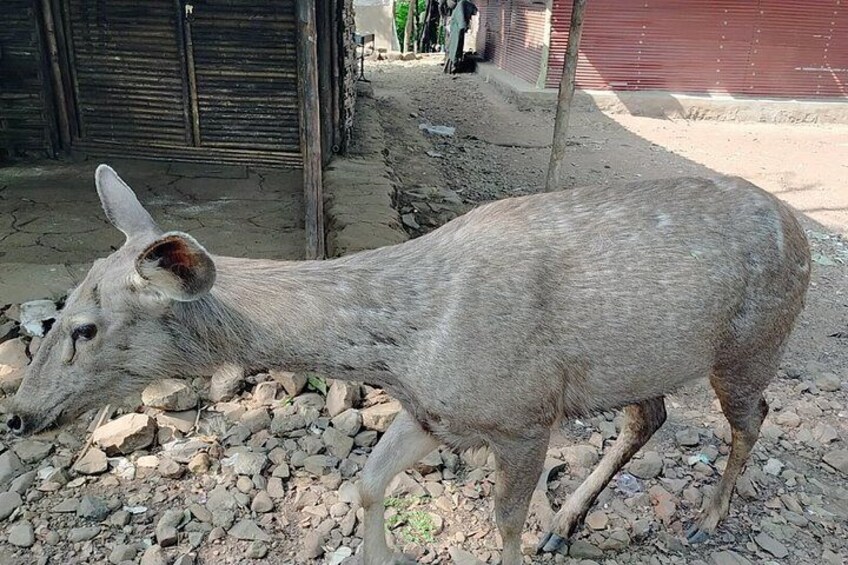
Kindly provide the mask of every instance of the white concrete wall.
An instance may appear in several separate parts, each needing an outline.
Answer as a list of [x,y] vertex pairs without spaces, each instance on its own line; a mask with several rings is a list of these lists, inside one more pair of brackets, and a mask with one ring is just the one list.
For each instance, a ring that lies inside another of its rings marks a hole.
[[390,51],[400,51],[400,46],[396,31],[394,19],[394,0],[354,0],[356,30],[358,34],[375,33],[375,48]]

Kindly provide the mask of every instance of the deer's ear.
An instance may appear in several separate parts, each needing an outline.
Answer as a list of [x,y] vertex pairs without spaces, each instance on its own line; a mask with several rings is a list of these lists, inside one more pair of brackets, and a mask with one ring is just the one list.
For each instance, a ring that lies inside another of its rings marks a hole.
[[136,260],[136,269],[140,276],[149,282],[152,287],[171,299],[184,302],[196,300],[210,291],[216,278],[216,267],[209,253],[193,238],[187,234],[179,232],[170,232],[163,235],[145,248]]
[[138,236],[160,233],[159,229],[148,212],[144,209],[133,191],[117,174],[112,168],[102,163],[97,169],[95,175],[96,187],[107,218],[117,228],[124,233],[128,240]]

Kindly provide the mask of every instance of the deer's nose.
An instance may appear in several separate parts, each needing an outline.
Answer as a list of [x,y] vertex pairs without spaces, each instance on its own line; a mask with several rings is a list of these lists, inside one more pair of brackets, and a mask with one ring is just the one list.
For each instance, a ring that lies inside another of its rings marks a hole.
[[11,432],[16,434],[21,432],[23,426],[23,422],[21,418],[17,415],[13,415],[15,414],[9,416],[6,422],[7,427]]

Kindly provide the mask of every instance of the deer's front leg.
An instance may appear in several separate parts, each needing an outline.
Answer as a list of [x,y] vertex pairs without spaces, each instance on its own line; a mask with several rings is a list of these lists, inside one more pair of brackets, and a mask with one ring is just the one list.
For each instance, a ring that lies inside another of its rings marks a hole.
[[435,438],[428,433],[405,411],[401,411],[397,416],[368,459],[364,468],[359,490],[361,503],[364,510],[364,538],[363,557],[364,565],[392,565],[397,562],[387,546],[384,519],[384,501],[385,491],[394,476],[410,467],[437,447],[438,443]]
[[543,468],[550,435],[549,429],[544,429],[535,437],[530,434],[518,440],[503,440],[492,443],[496,462],[495,507],[497,525],[501,534],[503,545],[501,565],[519,565],[523,563],[521,552],[521,534],[524,526],[532,495]]

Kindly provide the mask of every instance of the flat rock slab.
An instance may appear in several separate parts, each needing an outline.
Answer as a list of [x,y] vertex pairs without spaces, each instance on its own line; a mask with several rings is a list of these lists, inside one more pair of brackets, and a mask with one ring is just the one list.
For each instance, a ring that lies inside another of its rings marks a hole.
[[789,553],[786,547],[780,542],[765,533],[759,533],[754,539],[757,544],[763,549],[775,557],[779,559],[786,557]]
[[88,526],[84,527],[79,527],[71,529],[68,536],[68,540],[74,543],[91,540],[99,534],[101,530],[100,526]]
[[155,421],[147,415],[133,413],[125,415],[100,427],[93,433],[92,437],[95,444],[99,445],[108,456],[113,456],[121,454],[129,454],[138,449],[146,447],[152,444],[155,435],[156,427]]
[[0,494],[0,521],[4,520],[10,516],[14,511],[16,509],[22,505],[23,501],[20,495],[15,492],[4,492]]
[[51,443],[34,440],[25,440],[16,444],[13,449],[23,463],[36,463],[42,460],[52,452],[54,447]]
[[[89,266],[81,265],[68,266],[59,263],[49,264],[38,264],[20,261],[4,263],[3,276],[0,280],[0,295],[6,303],[21,303],[32,299],[48,297],[58,298],[64,295],[84,278]],[[55,253],[55,259],[60,259],[59,255]]]
[[400,403],[394,399],[389,402],[376,405],[361,410],[362,421],[365,428],[380,432],[385,432],[396,416],[401,409]]
[[472,554],[464,550],[454,547],[449,549],[449,554],[454,565],[484,565],[484,562],[477,558]]
[[227,532],[233,537],[240,540],[257,541],[263,541],[267,542],[271,540],[270,536],[260,529],[258,525],[253,521],[249,519],[243,519],[237,523]]
[[142,401],[147,406],[169,411],[184,411],[196,407],[198,400],[198,395],[186,382],[175,379],[166,379],[156,382],[146,387],[142,393]]
[[108,468],[108,463],[106,453],[98,448],[92,447],[86,453],[72,468],[77,472],[86,475],[93,475],[105,472]]
[[8,535],[8,542],[12,545],[26,548],[30,547],[34,544],[35,540],[34,532],[32,524],[27,521],[23,521],[16,524],[9,528]]
[[11,450],[0,454],[0,488],[16,477],[24,471],[24,467],[18,456]]
[[642,458],[632,460],[629,465],[629,471],[635,476],[644,480],[655,478],[662,472],[663,466],[663,462],[661,457],[657,452],[649,451],[644,454]]
[[834,450],[824,455],[823,459],[826,464],[841,472],[844,475],[848,476],[848,450],[842,449],[844,450]]
[[733,551],[721,551],[711,554],[710,559],[712,565],[753,565],[751,561],[744,557]]

